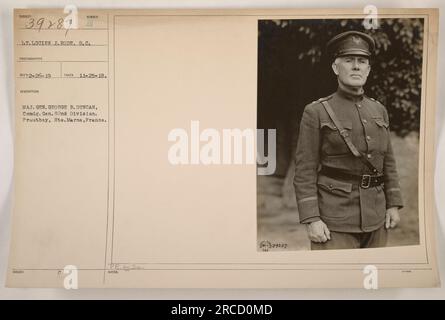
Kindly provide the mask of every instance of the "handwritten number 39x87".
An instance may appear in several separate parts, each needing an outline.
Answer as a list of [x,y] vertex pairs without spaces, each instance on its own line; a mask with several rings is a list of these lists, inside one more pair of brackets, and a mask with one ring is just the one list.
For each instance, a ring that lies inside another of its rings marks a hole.
[[[55,21],[45,18],[40,18],[36,20],[35,18],[30,18],[25,26],[26,29],[37,29],[39,33],[42,29],[55,29],[59,30],[64,29],[64,18],[59,18],[59,19]],[[66,36],[72,24],[72,19],[68,19],[70,27],[66,28],[65,36]]]

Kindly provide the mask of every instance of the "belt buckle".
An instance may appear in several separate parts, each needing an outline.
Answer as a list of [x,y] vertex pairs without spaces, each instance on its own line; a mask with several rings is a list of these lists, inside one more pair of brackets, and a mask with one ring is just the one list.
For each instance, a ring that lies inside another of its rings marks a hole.
[[370,187],[371,183],[371,175],[369,175],[365,174],[367,175],[362,175],[361,180],[361,185],[360,183],[361,188],[362,188],[366,189]]

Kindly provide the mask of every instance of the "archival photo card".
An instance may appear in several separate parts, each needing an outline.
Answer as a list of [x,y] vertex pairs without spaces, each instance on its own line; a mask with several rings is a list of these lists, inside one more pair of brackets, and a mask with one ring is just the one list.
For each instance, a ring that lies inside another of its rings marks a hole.
[[434,191],[433,186],[437,55],[438,9],[368,9],[168,10],[101,10],[72,8],[14,10],[15,153],[12,228],[7,287],[107,288],[341,288],[432,287],[440,285],[436,261]]

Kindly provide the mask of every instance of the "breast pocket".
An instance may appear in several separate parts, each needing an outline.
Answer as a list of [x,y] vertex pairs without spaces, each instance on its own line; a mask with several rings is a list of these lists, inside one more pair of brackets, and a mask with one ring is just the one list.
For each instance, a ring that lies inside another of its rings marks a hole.
[[[347,146],[334,123],[330,121],[321,121],[320,128],[322,136],[322,152],[327,155],[343,155],[349,153],[349,150]],[[339,120],[341,124],[344,128],[346,130],[346,134],[350,135],[352,130],[352,122],[347,120]]]
[[376,125],[377,134],[378,140],[379,145],[377,149],[383,154],[387,151],[389,139],[389,123],[384,120],[383,118],[379,117],[377,118],[373,118]]

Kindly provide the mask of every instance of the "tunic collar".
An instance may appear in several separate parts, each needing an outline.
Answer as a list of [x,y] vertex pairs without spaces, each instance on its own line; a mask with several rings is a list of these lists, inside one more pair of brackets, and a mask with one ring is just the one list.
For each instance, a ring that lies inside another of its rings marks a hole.
[[347,87],[339,83],[338,90],[337,88],[337,93],[344,98],[353,102],[358,102],[362,100],[364,95],[364,91],[362,87],[358,88],[359,89]]

